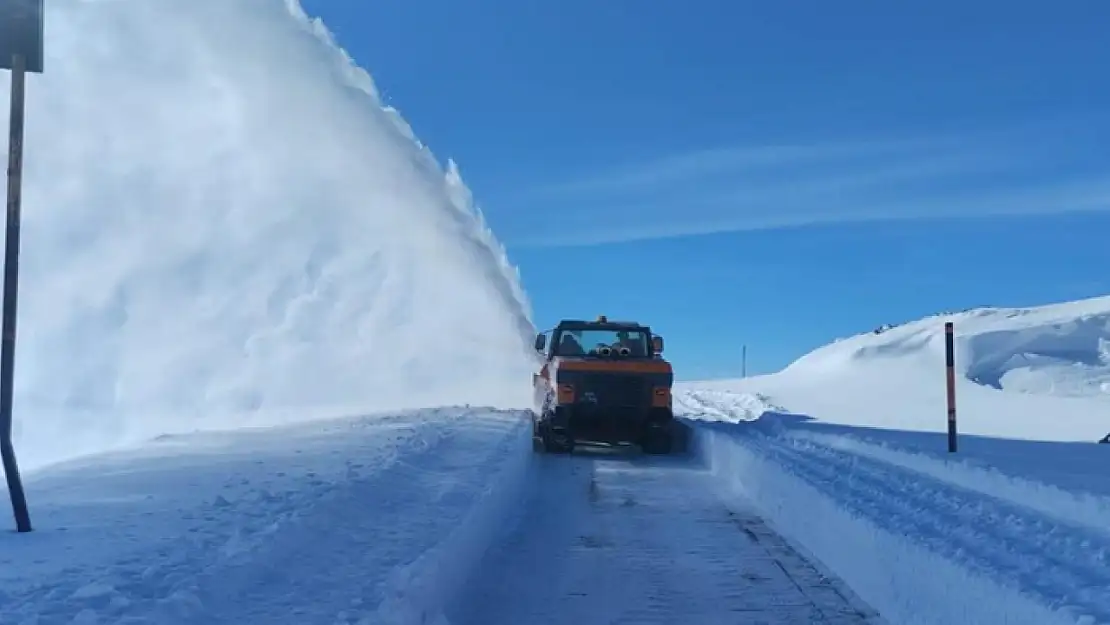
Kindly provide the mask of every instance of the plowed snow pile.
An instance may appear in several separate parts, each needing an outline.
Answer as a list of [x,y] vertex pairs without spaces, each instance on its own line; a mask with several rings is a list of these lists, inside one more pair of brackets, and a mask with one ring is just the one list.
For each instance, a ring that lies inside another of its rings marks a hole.
[[444,172],[395,112],[381,104],[370,77],[352,64],[321,27],[304,16],[297,1],[125,0],[110,2],[58,0],[48,3],[46,74],[29,76],[22,284],[16,406],[18,445],[25,465],[31,466],[163,433],[311,418],[315,416],[454,403],[512,406],[526,403],[530,315],[516,273],[472,206],[453,163]]
[[961,433],[1060,441],[1094,441],[1110,432],[1110,296],[1025,309],[989,308],[933,317],[841,340],[808,353],[777,374],[740,380],[705,382],[690,385],[699,388],[759,393],[792,412],[809,415],[823,422],[924,431],[944,430],[945,414],[944,323],[953,320],[956,338],[957,396]]

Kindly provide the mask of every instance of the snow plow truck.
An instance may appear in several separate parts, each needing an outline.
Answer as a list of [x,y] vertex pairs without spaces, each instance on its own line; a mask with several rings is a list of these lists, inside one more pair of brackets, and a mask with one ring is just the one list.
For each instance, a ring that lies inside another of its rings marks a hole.
[[534,347],[542,355],[543,367],[533,378],[534,397],[533,416],[533,447],[536,452],[571,453],[578,443],[617,445],[634,444],[647,454],[669,454],[674,450],[679,426],[675,421],[672,409],[673,370],[671,364],[662,357],[663,338],[652,333],[650,327],[633,322],[614,321],[601,316],[594,320],[563,320],[553,329],[537,334]]

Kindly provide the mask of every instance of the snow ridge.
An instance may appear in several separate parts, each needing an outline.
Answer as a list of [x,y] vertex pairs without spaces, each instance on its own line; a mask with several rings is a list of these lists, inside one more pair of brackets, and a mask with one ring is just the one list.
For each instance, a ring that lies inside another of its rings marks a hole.
[[[812,459],[766,438],[739,439],[722,424],[710,424],[700,432],[712,469],[723,489],[755,503],[779,532],[825,564],[889,622],[919,625],[956,623],[1004,625],[1060,625],[1077,622],[1076,617],[1050,608],[1004,581],[1008,572],[1028,576],[1021,568],[1023,552],[1009,556],[1009,545],[962,523],[973,518],[946,519],[950,507],[930,512],[933,503],[921,489],[904,492],[876,488],[876,483],[839,464],[823,465],[827,455]],[[1050,585],[1080,600],[1079,613],[1088,608],[1105,611],[1105,591],[1085,584],[1070,589],[1065,586],[1074,577],[1048,577],[1034,592]],[[1093,560],[1091,554],[1073,566],[1079,571]],[[984,511],[980,507],[971,507],[970,518]],[[1071,567],[1064,563],[1061,569],[1070,576]],[[910,486],[915,483],[897,481],[890,484]],[[985,565],[968,568],[968,561]]]
[[942,357],[944,348],[943,324],[951,320],[955,326],[957,368],[969,381],[996,389],[1032,393],[1079,396],[1104,393],[1105,383],[1110,380],[1110,362],[1106,347],[1110,339],[1110,296],[1029,308],[978,308],[958,313],[932,316],[900,325],[883,325],[871,332],[839,340],[803,356],[789,366],[784,372],[799,373],[887,359],[914,359]]
[[1090,529],[1110,535],[1110,497],[1090,493],[1069,491],[1054,485],[1007,474],[1001,469],[987,465],[979,466],[964,458],[938,459],[911,449],[901,449],[891,443],[882,441],[869,442],[858,437],[842,434],[827,434],[803,430],[784,430],[783,434],[794,439],[808,441],[873,459],[910,470],[982,494],[1005,499],[1070,524],[1086,526]]

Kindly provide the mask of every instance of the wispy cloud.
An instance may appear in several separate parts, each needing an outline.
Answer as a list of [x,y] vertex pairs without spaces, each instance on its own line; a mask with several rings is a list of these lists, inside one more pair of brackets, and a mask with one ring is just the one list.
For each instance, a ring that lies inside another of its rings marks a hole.
[[1047,155],[1034,136],[1006,143],[984,133],[981,137],[940,137],[879,141],[725,147],[660,157],[532,190],[526,196],[529,210],[516,212],[505,237],[516,246],[565,246],[842,222],[1110,210],[1110,168],[1103,162],[1061,157],[1060,146]]
[[719,147],[666,156],[617,168],[600,174],[588,175],[576,180],[565,181],[533,190],[536,196],[556,197],[584,193],[609,193],[630,191],[721,175],[731,175],[744,171],[754,171],[826,162],[831,160],[889,156],[930,147],[937,147],[942,143],[938,140],[906,140],[816,144],[789,144]]

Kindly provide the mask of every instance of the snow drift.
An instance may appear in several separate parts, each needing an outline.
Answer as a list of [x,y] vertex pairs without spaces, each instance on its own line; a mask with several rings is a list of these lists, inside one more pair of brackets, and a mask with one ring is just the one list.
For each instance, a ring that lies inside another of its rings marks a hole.
[[1106,574],[1102,561],[1107,538],[1029,511],[1020,504],[977,494],[901,467],[795,439],[742,431],[752,424],[717,424],[699,430],[700,442],[722,490],[754,503],[770,522],[804,553],[816,559],[882,615],[886,622],[901,625],[943,625],[954,623],[993,625],[1058,625],[1102,622],[1107,609]]
[[773,403],[826,422],[933,432],[945,428],[944,322],[953,321],[956,335],[957,398],[959,425],[962,433],[1042,440],[1094,441],[1110,432],[1110,297],[1102,297],[1030,308],[985,308],[928,318],[843,339],[806,354],[779,373],[739,380],[692,383],[688,387],[758,393]]
[[46,74],[29,76],[24,227],[16,407],[17,435],[24,462],[30,466],[166,432],[308,418],[318,414],[456,403],[510,406],[523,403],[532,327],[517,273],[477,212],[453,162],[442,169],[395,111],[381,104],[371,79],[337,47],[321,24],[306,17],[297,0],[86,1],[58,0],[48,4]]

